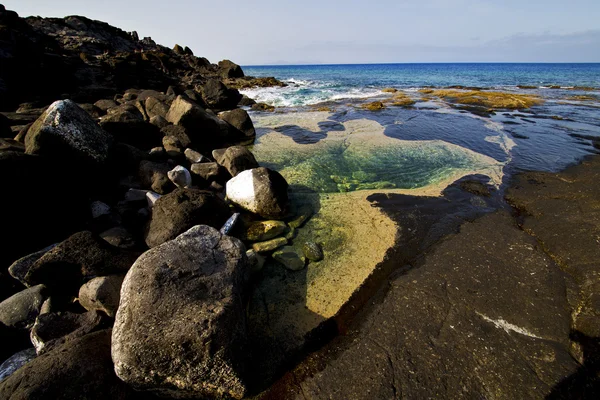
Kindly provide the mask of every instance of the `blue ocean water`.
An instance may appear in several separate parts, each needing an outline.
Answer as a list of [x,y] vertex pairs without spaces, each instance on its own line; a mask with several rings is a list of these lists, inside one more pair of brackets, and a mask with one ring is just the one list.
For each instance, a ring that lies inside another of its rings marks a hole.
[[388,64],[342,65],[262,66],[247,66],[243,68],[246,75],[260,77],[273,76],[287,83],[289,87],[282,89],[270,88],[244,91],[257,100],[277,106],[294,106],[315,104],[326,101],[368,97],[380,94],[380,89],[386,87],[409,90],[432,86],[433,87],[461,86],[494,89],[518,89],[518,86],[532,86],[543,90],[555,86],[563,88],[583,87],[600,88],[600,64],[571,64],[567,63],[555,64],[525,63],[520,64],[506,63],[450,63],[446,64]]

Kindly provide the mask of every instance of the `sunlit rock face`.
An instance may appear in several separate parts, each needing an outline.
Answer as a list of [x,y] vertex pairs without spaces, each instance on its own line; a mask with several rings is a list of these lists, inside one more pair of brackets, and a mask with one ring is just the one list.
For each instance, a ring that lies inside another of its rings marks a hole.
[[302,271],[289,271],[274,262],[267,263],[258,282],[250,308],[251,325],[265,331],[252,332],[256,341],[266,340],[281,353],[292,351],[303,344],[307,334],[329,318],[333,317],[383,260],[387,251],[393,246],[399,230],[393,221],[366,199],[373,192],[404,193],[418,195],[438,196],[446,186],[463,176],[471,174],[489,175],[492,183],[500,184],[504,163],[462,147],[439,140],[399,140],[385,135],[383,126],[376,121],[365,119],[348,120],[342,123],[329,120],[329,112],[300,112],[254,117],[258,137],[252,151],[260,164],[279,172],[289,182],[292,207],[312,210],[313,215],[303,227],[297,230],[291,244],[299,250],[308,241],[319,243],[325,255],[324,260],[311,263]]

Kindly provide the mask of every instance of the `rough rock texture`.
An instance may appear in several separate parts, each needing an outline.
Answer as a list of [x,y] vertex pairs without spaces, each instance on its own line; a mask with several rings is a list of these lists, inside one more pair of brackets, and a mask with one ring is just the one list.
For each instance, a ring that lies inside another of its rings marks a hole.
[[219,68],[221,69],[221,73],[222,77],[227,78],[239,78],[244,77],[244,73],[241,67],[229,60],[223,60],[218,63]]
[[215,116],[210,114],[198,105],[190,100],[182,96],[178,96],[173,102],[166,116],[167,121],[184,128],[192,143],[200,149],[205,148],[213,148],[227,139],[230,130],[229,125]]
[[217,79],[211,79],[201,87],[202,97],[203,100],[209,108],[216,110],[231,110],[237,107],[238,102],[241,100],[242,96],[236,89],[230,89]]
[[227,174],[223,168],[215,162],[209,162],[207,163],[195,163],[191,165],[191,172],[195,175],[199,177],[208,182],[212,181],[217,180],[226,176]]
[[110,354],[111,329],[89,334],[65,344],[34,359],[15,372],[9,377],[0,383],[0,398],[9,400],[26,399],[115,399],[119,400],[129,398],[133,393],[115,374]]
[[243,171],[260,167],[254,156],[245,146],[232,146],[225,149],[217,149],[212,152],[213,157],[217,163],[227,169],[228,172],[234,177]]
[[227,182],[226,187],[226,193],[229,200],[246,210],[257,214],[265,218],[280,218],[285,214],[287,206],[288,198],[287,191],[288,185],[284,178],[277,172],[262,167],[244,171],[239,174]]
[[205,58],[195,57],[189,48],[185,48],[181,53],[157,44],[150,38],[140,38],[136,32],[129,33],[103,22],[91,20],[81,16],[70,16],[63,18],[42,18],[38,17],[20,18],[15,12],[0,10],[0,19],[4,28],[1,46],[3,57],[0,72],[0,109],[12,108],[23,102],[39,101],[46,104],[65,94],[79,102],[93,102],[100,98],[109,98],[130,88],[143,88],[164,91],[172,84],[178,92],[193,87],[211,78],[227,79],[228,83],[237,86],[273,84],[284,85],[273,78],[252,79],[241,76],[239,67],[232,63],[226,63],[221,66],[211,64]]
[[146,244],[150,247],[154,247],[175,238],[197,224],[207,225],[219,229],[227,220],[231,216],[231,212],[225,202],[211,192],[193,189],[178,189],[173,192],[158,199],[152,208],[152,217],[145,238]]
[[30,333],[31,340],[38,354],[42,354],[68,342],[102,328],[103,322],[102,315],[96,311],[90,311],[86,313],[79,314],[68,312],[53,313],[51,312],[40,315],[33,326]]
[[102,311],[111,317],[114,317],[119,306],[120,295],[120,291],[124,277],[124,275],[111,275],[109,276],[103,276],[94,278],[81,286],[78,297],[79,303],[86,309],[90,311],[95,310]]
[[25,276],[33,264],[49,251],[56,246],[56,243],[41,250],[21,258],[15,261],[9,268],[9,272],[12,277],[22,282],[24,281]]
[[139,253],[125,250],[115,247],[88,231],[82,231],[71,236],[48,252],[32,265],[25,277],[25,282],[30,285],[43,283],[52,288],[61,288],[71,291],[78,290],[85,278],[126,272],[136,259]]
[[324,256],[321,246],[316,243],[312,242],[307,242],[302,246],[302,250],[304,255],[308,260],[316,262],[321,260],[325,257]]
[[322,354],[327,360],[318,371],[308,373],[309,361],[296,371],[299,386],[292,384],[294,395],[288,393],[284,398],[346,398],[361,399],[384,398],[451,398],[460,394],[474,398],[543,398],[559,381],[578,367],[569,353],[570,312],[566,304],[564,279],[559,267],[538,248],[535,240],[517,228],[507,213],[497,213],[463,225],[460,234],[444,241],[415,268],[391,278],[386,296],[373,312],[362,318],[361,328],[351,334],[354,339],[335,342]]
[[47,290],[44,285],[38,285],[29,288],[17,293],[0,303],[0,323],[7,327],[12,328],[23,329],[30,328],[34,323],[36,318],[39,314],[43,303],[46,298]]
[[172,168],[168,164],[150,161],[142,161],[140,164],[138,173],[143,186],[146,188],[151,189],[155,192],[161,194],[167,194],[176,187],[174,185],[168,177],[168,173]]
[[239,131],[243,134],[243,138],[249,143],[253,142],[256,136],[256,132],[252,121],[248,114],[245,110],[239,108],[229,111],[222,112],[218,115],[221,119],[228,123]]
[[116,373],[121,379],[139,389],[150,390],[173,397],[216,397],[227,395],[236,398],[244,397],[245,387],[241,375],[244,363],[245,313],[242,301],[244,280],[247,269],[244,245],[237,239],[221,235],[214,227],[196,226],[174,239],[148,251],[141,256],[126,276],[121,292],[121,304],[117,313],[113,335],[112,353]]
[[25,139],[26,151],[29,154],[41,155],[63,161],[66,159],[89,166],[99,167],[107,161],[108,153],[112,143],[111,137],[99,127],[91,117],[75,103],[69,100],[61,100],[51,104],[48,108],[30,128]]

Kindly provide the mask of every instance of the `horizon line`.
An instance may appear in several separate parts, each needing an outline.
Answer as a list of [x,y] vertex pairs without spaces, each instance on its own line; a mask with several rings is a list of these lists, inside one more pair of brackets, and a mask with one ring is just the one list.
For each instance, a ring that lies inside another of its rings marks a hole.
[[547,64],[600,64],[600,61],[584,62],[570,62],[566,61],[556,62],[494,62],[462,61],[457,61],[455,62],[378,62],[356,63],[282,63],[260,64],[245,64],[240,67],[269,67],[292,66],[345,66],[368,65],[400,65],[423,64]]

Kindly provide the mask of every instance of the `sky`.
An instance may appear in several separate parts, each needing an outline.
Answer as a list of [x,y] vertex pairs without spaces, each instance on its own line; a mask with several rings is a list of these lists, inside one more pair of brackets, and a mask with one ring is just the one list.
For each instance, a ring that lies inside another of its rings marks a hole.
[[364,0],[244,0],[208,0],[0,0],[7,8],[18,12],[20,16],[63,17],[69,15],[80,15],[107,22],[126,31],[137,31],[140,37],[151,36],[157,43],[170,47],[177,44],[190,47],[196,55],[208,58],[212,63],[227,58],[241,65],[445,62],[600,62],[600,0],[590,0]]

